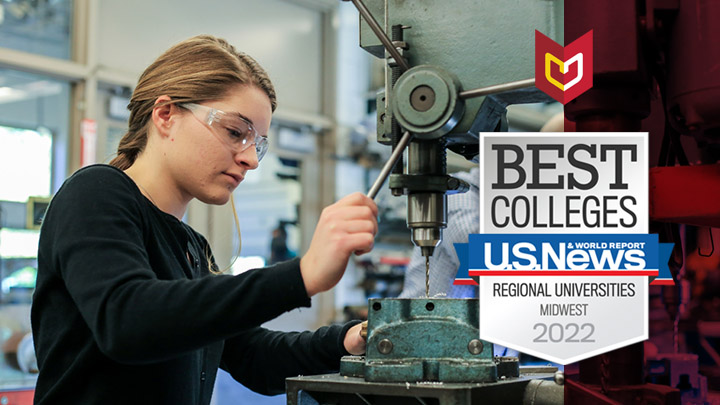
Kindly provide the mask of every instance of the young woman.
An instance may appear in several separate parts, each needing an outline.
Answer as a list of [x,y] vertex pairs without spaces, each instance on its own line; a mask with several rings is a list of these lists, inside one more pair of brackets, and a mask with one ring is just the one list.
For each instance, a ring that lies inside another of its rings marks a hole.
[[144,71],[131,98],[129,132],[121,139],[117,157],[108,165],[95,165],[78,170],[61,187],[49,207],[42,228],[38,255],[39,269],[32,310],[32,325],[40,372],[35,393],[35,404],[101,404],[124,403],[172,404],[209,404],[218,366],[226,370],[247,387],[262,393],[284,392],[284,379],[288,376],[315,374],[338,369],[340,356],[365,352],[357,323],[322,328],[315,332],[282,333],[265,330],[258,326],[290,309],[311,305],[309,297],[333,287],[340,280],[351,254],[370,251],[377,228],[377,208],[371,200],[357,192],[324,209],[307,253],[301,258],[235,276],[219,275],[206,239],[180,220],[193,197],[208,204],[225,204],[248,171],[257,168],[267,148],[266,136],[276,104],[274,89],[266,73],[256,62],[221,39],[199,35],[170,48]]

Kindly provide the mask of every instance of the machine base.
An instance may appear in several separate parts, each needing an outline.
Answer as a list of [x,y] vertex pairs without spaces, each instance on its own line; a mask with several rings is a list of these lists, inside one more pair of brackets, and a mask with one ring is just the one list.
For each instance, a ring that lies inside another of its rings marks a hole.
[[287,405],[323,405],[327,404],[358,405],[396,405],[409,404],[420,405],[525,404],[546,405],[563,404],[563,386],[554,382],[554,367],[541,367],[521,370],[521,377],[511,378],[492,383],[462,383],[416,382],[410,383],[366,382],[363,378],[347,377],[336,374],[294,377],[286,379]]

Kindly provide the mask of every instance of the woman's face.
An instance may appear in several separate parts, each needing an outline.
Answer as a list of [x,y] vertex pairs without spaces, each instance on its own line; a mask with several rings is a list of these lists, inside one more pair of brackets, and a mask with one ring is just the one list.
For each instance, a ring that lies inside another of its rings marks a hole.
[[[234,150],[218,136],[214,124],[212,129],[187,110],[178,109],[177,120],[171,127],[168,138],[170,147],[165,149],[168,165],[182,198],[187,199],[196,198],[208,204],[223,204],[227,202],[231,194],[244,178],[247,172],[258,167],[258,160],[254,144],[243,151]],[[231,89],[223,99],[199,103],[233,115],[239,115],[251,123],[259,135],[266,136],[271,120],[272,110],[270,101],[265,92],[255,86],[241,85]]]

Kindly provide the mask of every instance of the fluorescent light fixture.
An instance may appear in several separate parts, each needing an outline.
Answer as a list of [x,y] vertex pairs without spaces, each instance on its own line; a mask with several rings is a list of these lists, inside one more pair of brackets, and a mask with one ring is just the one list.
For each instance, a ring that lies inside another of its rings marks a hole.
[[237,258],[232,266],[231,271],[233,275],[237,275],[245,272],[251,269],[260,268],[265,267],[265,258],[258,256],[248,256],[242,257],[242,256]]
[[48,130],[42,129],[33,130],[0,126],[0,173],[13,174],[0,176],[0,200],[19,202],[26,202],[30,196],[39,196],[46,197],[51,195],[52,147],[52,135]]
[[33,258],[37,257],[37,253],[39,240],[39,230],[33,230],[2,228],[0,231],[0,257],[5,258]]

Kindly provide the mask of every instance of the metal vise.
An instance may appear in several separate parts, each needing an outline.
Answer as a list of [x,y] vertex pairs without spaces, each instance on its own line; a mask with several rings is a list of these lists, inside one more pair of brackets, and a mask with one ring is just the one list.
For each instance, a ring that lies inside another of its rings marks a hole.
[[558,405],[563,403],[563,390],[564,376],[553,367],[519,368],[517,358],[511,357],[503,358],[493,357],[493,345],[478,339],[478,305],[476,299],[371,299],[369,305],[366,356],[347,356],[342,359],[340,374],[295,377],[286,379],[288,405],[347,404],[391,404],[395,405],[410,404],[466,405],[482,403],[490,405],[507,404],[540,405]]
[[[453,382],[495,382],[498,378],[498,367],[493,358],[493,344],[478,339],[478,307],[476,299],[371,299],[369,303],[366,356],[348,356],[341,361],[340,375],[363,377],[367,381],[393,382],[420,381]],[[502,370],[506,373],[505,377],[518,377],[518,361],[514,357],[514,361],[504,361]]]

